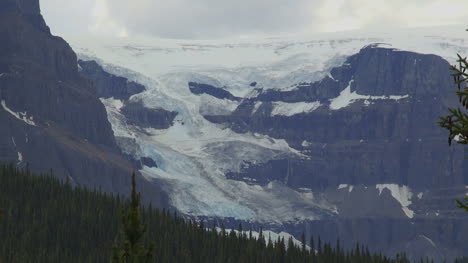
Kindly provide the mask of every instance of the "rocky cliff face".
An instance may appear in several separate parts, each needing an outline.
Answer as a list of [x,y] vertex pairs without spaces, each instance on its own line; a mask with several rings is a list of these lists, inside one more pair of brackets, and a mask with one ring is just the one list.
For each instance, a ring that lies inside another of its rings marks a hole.
[[[104,107],[98,98],[95,87],[91,80],[82,77],[78,72],[77,57],[68,44],[61,38],[52,36],[41,15],[38,0],[0,0],[0,35],[2,40],[0,44],[0,162],[14,162],[21,166],[28,165],[33,171],[44,172],[52,170],[55,175],[69,179],[77,184],[93,187],[100,187],[104,190],[121,193],[128,193],[129,175],[135,167],[124,158],[117,145]],[[162,205],[162,198],[157,194],[159,187],[146,185],[144,189],[157,193],[151,197],[154,204]]]
[[226,173],[227,178],[263,185],[276,181],[298,190],[322,194],[338,208],[336,218],[326,220],[310,221],[299,226],[291,225],[285,228],[292,232],[305,228],[331,241],[339,237],[350,247],[355,241],[369,244],[372,249],[394,253],[403,249],[416,258],[432,250],[431,255],[438,261],[460,254],[463,243],[460,233],[467,233],[466,215],[456,209],[453,200],[465,195],[465,187],[468,183],[467,171],[468,167],[462,146],[448,147],[445,131],[435,126],[439,116],[444,115],[448,107],[456,104],[448,63],[440,57],[377,47],[369,46],[347,59],[343,65],[332,69],[328,77],[314,83],[302,83],[292,90],[262,90],[257,96],[244,99],[236,110],[230,115],[206,115],[206,119],[212,122],[225,125],[239,133],[249,132],[269,135],[274,138],[285,140],[308,157],[271,160],[263,163],[244,162],[239,171]]
[[50,29],[46,24],[40,12],[40,8],[39,1],[35,0],[3,0],[0,4],[0,10],[3,14],[1,15],[5,15],[8,13],[18,15],[28,22],[37,29],[45,33],[50,34]]
[[[348,59],[342,67],[332,69],[330,76],[317,83],[304,84],[292,91],[267,90],[256,97],[244,101],[231,116],[204,116],[210,121],[224,124],[240,133],[255,132],[286,140],[289,144],[310,156],[309,160],[283,160],[283,169],[272,168],[282,161],[273,161],[259,166],[247,165],[239,177],[250,174],[254,177],[262,177],[285,181],[288,175],[287,184],[293,187],[305,187],[320,190],[341,184],[376,184],[384,182],[392,182],[418,188],[446,187],[468,183],[465,171],[466,167],[461,147],[448,147],[443,130],[434,126],[439,116],[445,114],[447,107],[454,104],[453,88],[450,84],[449,64],[441,58],[434,55],[425,55],[389,49],[368,47]],[[321,103],[314,111],[302,112],[290,116],[273,114],[275,108],[294,103],[313,103]],[[334,105],[341,100],[344,105]],[[289,173],[284,172],[289,165]]]
[[79,72],[84,77],[93,81],[95,84],[97,91],[97,95],[99,98],[106,99],[111,98],[115,100],[119,100],[123,104],[120,110],[123,115],[126,119],[127,124],[144,128],[167,129],[173,125],[174,119],[177,115],[177,112],[173,111],[168,111],[161,108],[154,109],[146,107],[140,100],[131,100],[130,96],[143,92],[146,87],[133,81],[130,81],[126,78],[114,75],[107,72],[99,65],[94,61],[87,61],[79,60],[78,64],[80,68]]
[[106,72],[94,61],[85,61],[79,60],[78,63],[80,70],[81,75],[85,76],[85,77],[94,81],[97,91],[97,96],[101,98],[108,98],[112,97],[115,99],[129,100],[130,96],[144,91],[145,90],[144,86],[135,82],[129,81],[125,78],[113,75]]

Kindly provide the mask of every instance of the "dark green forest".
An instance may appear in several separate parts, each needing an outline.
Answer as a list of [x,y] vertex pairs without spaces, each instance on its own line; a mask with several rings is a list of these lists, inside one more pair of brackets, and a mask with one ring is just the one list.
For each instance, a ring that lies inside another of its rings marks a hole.
[[[67,182],[63,182],[49,175],[37,176],[28,171],[18,170],[14,165],[0,166],[0,262],[111,262],[112,249],[121,227],[122,207],[128,207],[129,201],[116,196],[72,186]],[[258,240],[249,237],[249,232],[239,235],[232,231],[214,231],[214,226],[193,223],[169,212],[146,207],[141,209],[141,219],[147,227],[145,241],[154,245],[152,253],[155,262],[311,262],[329,263],[410,262],[403,256],[398,255],[393,260],[379,254],[371,254],[368,249],[360,245],[350,251],[343,251],[338,242],[333,245],[321,242],[319,238],[310,238],[308,243],[313,249],[295,246],[291,240],[272,240],[266,243],[263,238]]]

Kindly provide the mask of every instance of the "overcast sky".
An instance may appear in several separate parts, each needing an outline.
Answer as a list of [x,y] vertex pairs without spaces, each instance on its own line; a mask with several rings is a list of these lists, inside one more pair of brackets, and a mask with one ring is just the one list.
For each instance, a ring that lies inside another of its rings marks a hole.
[[194,39],[209,39],[227,37],[262,35],[277,35],[319,32],[331,32],[358,29],[390,29],[412,27],[421,27],[454,24],[468,24],[468,0],[228,0],[72,0],[40,0],[42,12],[54,34],[91,34],[121,36],[146,35],[160,37]]

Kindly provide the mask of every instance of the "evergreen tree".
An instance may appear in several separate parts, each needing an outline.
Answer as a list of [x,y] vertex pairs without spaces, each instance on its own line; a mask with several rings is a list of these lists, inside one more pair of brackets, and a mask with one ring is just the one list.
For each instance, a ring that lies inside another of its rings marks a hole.
[[[156,251],[157,258],[153,257],[149,262],[154,263],[238,263],[298,263],[302,262],[319,263],[389,263],[406,262],[404,255],[400,255],[397,260],[388,258],[380,254],[371,254],[366,247],[357,246],[355,250],[346,250],[340,241],[335,247],[328,242],[320,241],[320,253],[315,253],[317,248],[311,236],[311,249],[304,250],[289,240],[287,248],[283,237],[273,242],[269,234],[267,242],[245,235],[234,233],[223,226],[219,232],[215,227],[208,229],[203,225],[164,210],[140,207],[140,199],[135,186],[129,201],[118,196],[114,197],[96,190],[92,191],[65,183],[49,176],[36,176],[11,166],[0,166],[0,208],[3,213],[0,222],[0,262],[30,263],[61,262],[74,263],[87,262],[94,263],[109,262],[114,254],[116,262],[145,262],[149,253]],[[146,240],[154,241],[156,249],[145,249],[144,244]],[[122,204],[126,204],[127,209],[122,213]],[[468,262],[465,258],[456,262]],[[118,220],[123,214],[124,220]],[[262,240],[265,235],[262,230]],[[131,256],[138,254],[142,257]],[[146,227],[140,222],[145,222]]]
[[116,263],[147,263],[152,262],[154,245],[149,245],[146,249],[144,242],[144,236],[148,228],[142,223],[140,202],[141,198],[140,193],[137,193],[136,184],[135,173],[132,173],[132,179],[131,200],[128,208],[122,210],[122,229],[120,235],[123,236],[123,242],[119,237],[113,248],[113,252],[112,261]]
[[[454,140],[461,144],[468,144],[468,116],[467,112],[468,108],[468,71],[467,73],[468,65],[467,57],[464,58],[457,53],[458,58],[457,63],[459,64],[450,66],[454,80],[454,84],[456,84],[458,89],[456,93],[462,106],[461,108],[450,108],[448,109],[450,113],[448,116],[440,117],[439,125],[449,131],[448,140],[450,146]],[[458,206],[468,212],[468,196],[465,196],[465,202],[458,200],[457,201]]]

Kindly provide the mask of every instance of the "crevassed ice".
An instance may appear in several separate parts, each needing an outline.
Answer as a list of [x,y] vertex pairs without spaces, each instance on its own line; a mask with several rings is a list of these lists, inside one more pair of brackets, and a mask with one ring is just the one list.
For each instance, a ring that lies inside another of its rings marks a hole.
[[236,110],[240,103],[239,101],[234,101],[227,99],[221,99],[205,94],[201,94],[203,95],[199,95],[200,99],[200,113],[203,115],[229,115]]
[[[136,157],[149,157],[156,161],[158,168],[144,167],[141,172],[149,180],[157,179],[163,181],[169,194],[170,203],[184,213],[197,216],[231,217],[244,220],[253,220],[263,222],[284,222],[293,220],[320,219],[323,213],[331,213],[337,209],[325,200],[310,193],[305,194],[294,190],[279,183],[272,183],[266,186],[251,185],[241,181],[229,180],[224,175],[226,171],[236,172],[244,160],[259,162],[265,162],[273,158],[302,157],[301,153],[289,146],[285,140],[278,140],[265,135],[248,133],[238,134],[229,129],[207,121],[200,113],[200,108],[203,101],[202,96],[193,95],[188,89],[185,78],[150,80],[132,72],[129,76],[134,81],[145,84],[147,90],[143,93],[132,96],[131,100],[141,101],[147,108],[161,107],[178,112],[174,125],[165,130],[143,129],[128,124],[120,112],[121,102],[111,99],[102,100],[106,107],[115,136],[129,138],[136,144],[130,149],[125,149]],[[290,204],[299,205],[299,210]]]

